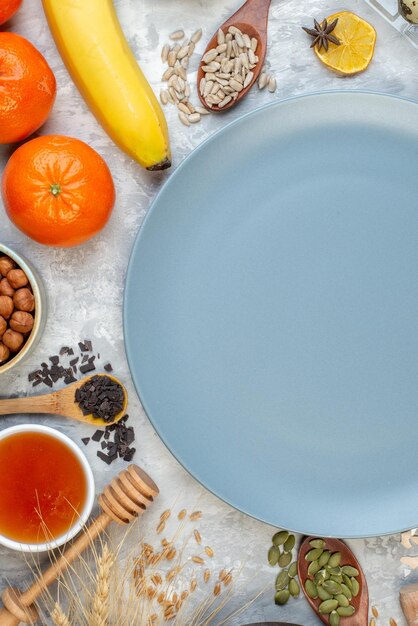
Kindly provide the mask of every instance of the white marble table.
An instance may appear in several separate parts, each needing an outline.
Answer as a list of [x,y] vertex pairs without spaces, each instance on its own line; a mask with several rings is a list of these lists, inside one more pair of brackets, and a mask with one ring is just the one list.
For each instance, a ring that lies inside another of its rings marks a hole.
[[[202,527],[215,550],[218,566],[244,565],[238,589],[231,606],[235,609],[266,585],[270,590],[257,600],[237,624],[265,619],[288,620],[309,626],[320,623],[302,598],[280,609],[272,601],[275,574],[266,563],[266,555],[273,529],[234,510],[207,492],[181,468],[153,430],[135,394],[124,353],[122,326],[122,301],[125,272],[132,244],[153,197],[170,173],[152,175],[144,171],[115,147],[93,118],[70,79],[56,50],[44,17],[40,0],[24,0],[24,7],[8,27],[28,38],[45,54],[57,77],[58,93],[53,113],[41,133],[62,133],[85,140],[105,157],[115,178],[118,195],[115,211],[107,228],[90,244],[70,250],[44,248],[30,241],[14,228],[0,207],[0,240],[27,255],[41,272],[49,294],[49,316],[46,331],[33,357],[15,372],[3,376],[0,381],[0,394],[28,392],[27,374],[62,345],[73,345],[83,338],[93,338],[95,348],[112,361],[115,370],[126,383],[130,394],[130,416],[136,429],[138,450],[135,460],[149,471],[161,487],[159,511],[174,502],[189,507],[200,497],[199,507],[206,513]],[[209,116],[192,128],[182,126],[173,107],[167,109],[175,166],[197,145],[220,127],[238,116],[275,98],[328,89],[365,89],[418,98],[418,53],[361,0],[273,0],[270,17],[268,64],[277,77],[278,89],[276,94],[254,92],[235,110],[222,116]],[[190,35],[198,26],[203,28],[204,36],[196,52],[203,50],[205,40],[228,15],[240,5],[239,0],[117,0],[117,7],[123,27],[142,66],[157,92],[161,73],[160,48],[173,28],[183,27]],[[350,79],[338,78],[321,66],[309,49],[308,41],[299,27],[342,7],[349,8],[369,19],[378,31],[378,42],[374,61],[366,73]],[[350,542],[363,565],[369,581],[371,600],[380,610],[379,624],[387,624],[390,617],[405,625],[398,602],[399,587],[418,578],[417,574],[400,564],[400,556],[415,553],[401,546],[398,536]],[[24,558],[0,547],[0,588],[8,581],[22,585],[27,574]],[[96,456],[96,448],[91,446],[84,449],[92,464],[99,490],[122,465],[106,467]],[[52,419],[49,423],[60,428],[79,442],[88,430],[61,420]],[[11,150],[4,147],[0,149],[1,171]],[[25,420],[8,418],[2,421],[3,426]],[[198,58],[196,54],[192,63],[195,72]]]

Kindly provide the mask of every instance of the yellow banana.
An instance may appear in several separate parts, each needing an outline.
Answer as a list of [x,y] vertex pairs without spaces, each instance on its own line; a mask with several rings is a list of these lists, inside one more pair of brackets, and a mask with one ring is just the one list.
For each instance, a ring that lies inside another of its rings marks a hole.
[[170,149],[166,119],[150,86],[139,67],[120,26],[112,0],[43,0],[44,9],[58,49],[73,79],[98,120],[119,147],[149,170],[158,170],[170,167]]

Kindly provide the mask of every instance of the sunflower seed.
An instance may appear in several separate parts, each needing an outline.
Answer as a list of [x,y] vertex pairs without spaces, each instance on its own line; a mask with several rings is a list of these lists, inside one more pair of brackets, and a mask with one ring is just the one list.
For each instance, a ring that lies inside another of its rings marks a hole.
[[175,73],[179,76],[185,81],[187,80],[187,73],[185,69],[180,65],[179,65],[175,67]]
[[258,58],[254,53],[251,48],[248,51],[248,58],[250,62],[250,63],[255,65],[258,61]]
[[225,34],[222,29],[219,29],[217,35],[217,41],[218,45],[225,43]]
[[256,50],[257,52],[258,45],[258,41],[254,36],[251,40],[251,48],[255,54]]
[[204,98],[211,93],[211,91],[215,83],[212,81],[206,81],[206,83],[204,87],[203,94],[202,94]]
[[176,30],[169,35],[169,38],[174,41],[179,40],[184,38],[185,34],[183,30]]
[[189,42],[188,47],[188,51],[187,55],[188,57],[192,56],[193,53],[195,49],[195,43],[193,42]]
[[191,89],[189,83],[186,83],[185,85],[184,94],[186,98],[189,98],[191,94]]
[[181,64],[184,69],[187,69],[189,65],[189,57],[187,56],[182,59],[181,60]]
[[215,82],[212,87],[210,91],[210,93],[214,95],[220,90],[221,90],[221,86],[220,83],[216,82]]
[[244,48],[245,46],[244,40],[242,35],[237,33],[235,35],[235,40],[240,48]]
[[175,71],[173,67],[168,67],[170,68],[167,68],[162,76],[162,81],[166,82],[167,81],[169,80],[174,73]]
[[195,113],[196,111],[195,107],[188,101],[185,104],[185,106],[187,106],[189,113]]
[[268,87],[268,91],[273,94],[276,90],[277,85],[276,80],[272,75],[269,79]]
[[170,87],[168,91],[172,98],[174,102],[174,103],[178,104],[179,103],[179,99],[176,93],[176,92],[173,87]]
[[216,62],[210,63],[212,64],[202,66],[202,71],[206,73],[213,73],[220,69],[220,64]]
[[167,105],[169,100],[168,93],[166,90],[161,90],[160,93],[160,100],[163,105]]
[[193,124],[193,123],[197,123],[200,122],[201,117],[199,113],[195,112],[197,113],[190,114],[188,120],[189,118],[189,122]]
[[198,30],[194,32],[191,38],[191,42],[195,44],[201,39],[202,35],[202,29],[198,29]]
[[170,67],[174,67],[174,65],[177,59],[177,54],[174,50],[170,50],[170,51],[168,54],[167,60],[168,64]]
[[169,44],[165,44],[162,49],[161,54],[161,59],[163,63],[165,63],[167,62],[168,54],[170,50],[170,48]]
[[228,30],[229,33],[233,35],[238,35],[242,36],[242,34],[241,30],[234,26],[230,26]]
[[206,80],[210,80],[214,81],[216,80],[216,76],[213,72],[210,72],[206,73]]
[[206,80],[205,78],[202,78],[199,84],[199,90],[201,95],[203,96],[205,90]]
[[248,34],[244,33],[242,36],[244,43],[244,44],[247,48],[251,48],[251,40]]
[[215,60],[215,59],[218,55],[218,53],[216,49],[211,49],[204,55],[202,59],[205,64],[209,64],[213,61]]
[[195,111],[199,113],[201,115],[209,115],[209,111],[208,110],[201,106],[196,106],[195,109]]
[[248,87],[252,81],[254,76],[254,74],[251,70],[247,75],[244,81],[244,85],[243,83],[244,88]]
[[239,81],[235,79],[231,79],[229,82],[229,84],[235,91],[239,92],[243,90],[243,86]]
[[180,60],[187,56],[188,55],[189,47],[190,46],[186,45],[182,47],[181,47],[179,51],[177,53],[177,59]]
[[219,44],[216,48],[217,53],[220,54],[224,52],[226,52],[227,48],[227,44],[225,43],[221,44]]
[[179,103],[177,106],[178,110],[181,111],[187,115],[189,115],[190,112],[187,106],[183,103]]

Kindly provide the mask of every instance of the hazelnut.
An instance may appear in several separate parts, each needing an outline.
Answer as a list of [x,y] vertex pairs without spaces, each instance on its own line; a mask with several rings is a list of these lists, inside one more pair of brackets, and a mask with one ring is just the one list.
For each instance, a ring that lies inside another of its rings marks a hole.
[[13,297],[15,290],[10,284],[7,278],[4,278],[0,280],[0,295],[5,295],[11,297]]
[[3,334],[2,340],[3,344],[12,352],[18,352],[22,346],[24,341],[24,338],[22,334],[13,330],[9,329]]
[[[30,312],[34,310],[35,306],[35,300],[33,295],[31,291],[27,288],[21,288],[16,291],[13,297],[13,301],[15,306],[18,310]],[[1,308],[0,313],[1,315]]]
[[10,257],[6,256],[1,256],[0,259],[0,274],[5,277],[11,269],[12,270],[16,265],[15,263]]
[[1,338],[7,328],[7,322],[1,315],[0,317],[0,336]]
[[[31,331],[33,327],[34,321],[33,317],[30,313],[22,311],[15,311],[12,315],[9,322],[10,328],[15,331],[25,334]],[[1,335],[1,321],[0,323],[0,337]]]
[[7,275],[7,279],[9,283],[14,289],[18,289],[27,285],[28,283],[28,279],[26,275],[23,270],[19,269],[11,269]]
[[10,352],[9,348],[2,343],[0,341],[0,364],[4,363],[9,357],[10,356]]
[[13,313],[14,307],[12,298],[8,296],[2,295],[0,297],[0,314],[3,318],[8,319],[11,315]]

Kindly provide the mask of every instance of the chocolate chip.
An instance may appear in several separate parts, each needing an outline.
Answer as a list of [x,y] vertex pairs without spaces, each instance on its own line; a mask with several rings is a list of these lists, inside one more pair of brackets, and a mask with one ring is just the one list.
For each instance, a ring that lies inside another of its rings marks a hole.
[[130,448],[128,452],[123,456],[124,461],[130,462],[132,459],[136,451],[136,449],[134,448]]
[[96,369],[94,365],[95,364],[86,363],[85,365],[81,365],[79,369],[81,373],[85,374]]
[[101,451],[97,451],[97,456],[102,460],[109,466],[113,459],[109,456]]
[[104,431],[102,430],[96,430],[92,437],[91,437],[93,441],[99,442],[101,439],[104,433]]
[[114,371],[113,370],[111,363],[106,363],[104,366],[104,370],[108,372]]

